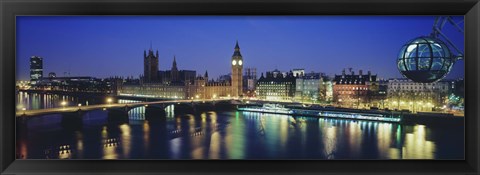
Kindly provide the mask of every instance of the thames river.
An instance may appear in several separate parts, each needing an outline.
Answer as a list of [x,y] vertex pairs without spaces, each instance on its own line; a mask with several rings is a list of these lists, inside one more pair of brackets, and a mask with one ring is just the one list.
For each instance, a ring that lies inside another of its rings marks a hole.
[[[167,109],[166,121],[145,121],[145,107],[133,108],[129,113],[129,120],[125,123],[109,122],[107,111],[100,110],[88,112],[84,115],[82,129],[73,129],[62,127],[61,123],[62,115],[58,114],[34,117],[23,124],[17,123],[17,158],[22,159],[464,159],[464,126],[431,126],[415,124],[411,125],[379,122],[321,118],[231,111],[210,111],[195,115],[178,115],[173,112],[174,105]],[[61,101],[67,101],[70,106],[79,104],[83,105],[105,103],[105,97],[91,98],[80,98],[49,94],[28,94],[22,91],[17,96],[17,110],[60,107]],[[117,103],[128,103],[133,101],[116,98]]]

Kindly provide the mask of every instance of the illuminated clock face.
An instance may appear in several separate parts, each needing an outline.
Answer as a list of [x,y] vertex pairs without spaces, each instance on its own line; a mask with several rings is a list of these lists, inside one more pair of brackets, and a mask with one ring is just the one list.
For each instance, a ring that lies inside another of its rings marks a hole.
[[243,64],[242,60],[239,60],[238,64],[241,66]]
[[236,60],[233,60],[232,63],[232,65],[236,65],[237,61],[236,63]]

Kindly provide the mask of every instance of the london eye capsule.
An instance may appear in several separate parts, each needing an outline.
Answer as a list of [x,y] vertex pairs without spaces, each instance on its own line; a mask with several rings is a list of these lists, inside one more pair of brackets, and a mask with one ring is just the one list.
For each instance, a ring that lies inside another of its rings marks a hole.
[[401,49],[397,59],[397,63],[398,69],[403,76],[415,82],[422,83],[432,83],[444,78],[450,71],[456,59],[453,55],[450,50],[445,43],[441,40],[432,37],[422,36],[409,41]]

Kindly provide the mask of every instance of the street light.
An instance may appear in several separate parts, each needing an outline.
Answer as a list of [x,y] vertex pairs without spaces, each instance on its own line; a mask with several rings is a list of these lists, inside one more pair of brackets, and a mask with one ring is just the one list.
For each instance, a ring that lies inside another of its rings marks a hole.
[[24,116],[25,114],[26,108],[22,108],[23,114]]
[[67,104],[67,102],[66,101],[62,101],[61,104],[64,109]]
[[107,103],[110,104],[112,103],[113,99],[111,98],[107,98]]

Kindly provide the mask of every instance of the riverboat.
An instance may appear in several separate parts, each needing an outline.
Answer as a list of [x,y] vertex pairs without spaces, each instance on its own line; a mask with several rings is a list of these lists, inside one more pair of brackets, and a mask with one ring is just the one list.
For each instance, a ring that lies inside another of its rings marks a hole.
[[307,108],[295,108],[291,109],[279,104],[271,104],[269,103],[262,106],[247,106],[238,108],[239,111],[258,112],[264,113],[283,114],[301,116],[310,116],[332,118],[337,118],[357,120],[384,121],[382,122],[395,122],[393,123],[401,122],[402,115],[385,112],[348,111],[343,111],[338,109],[320,108],[316,108],[314,109],[306,107]]
[[282,105],[278,104],[272,104],[266,103],[268,104],[265,104],[261,107],[256,106],[242,107],[238,108],[239,111],[260,112],[265,113],[284,114],[293,114],[293,110],[286,108]]

